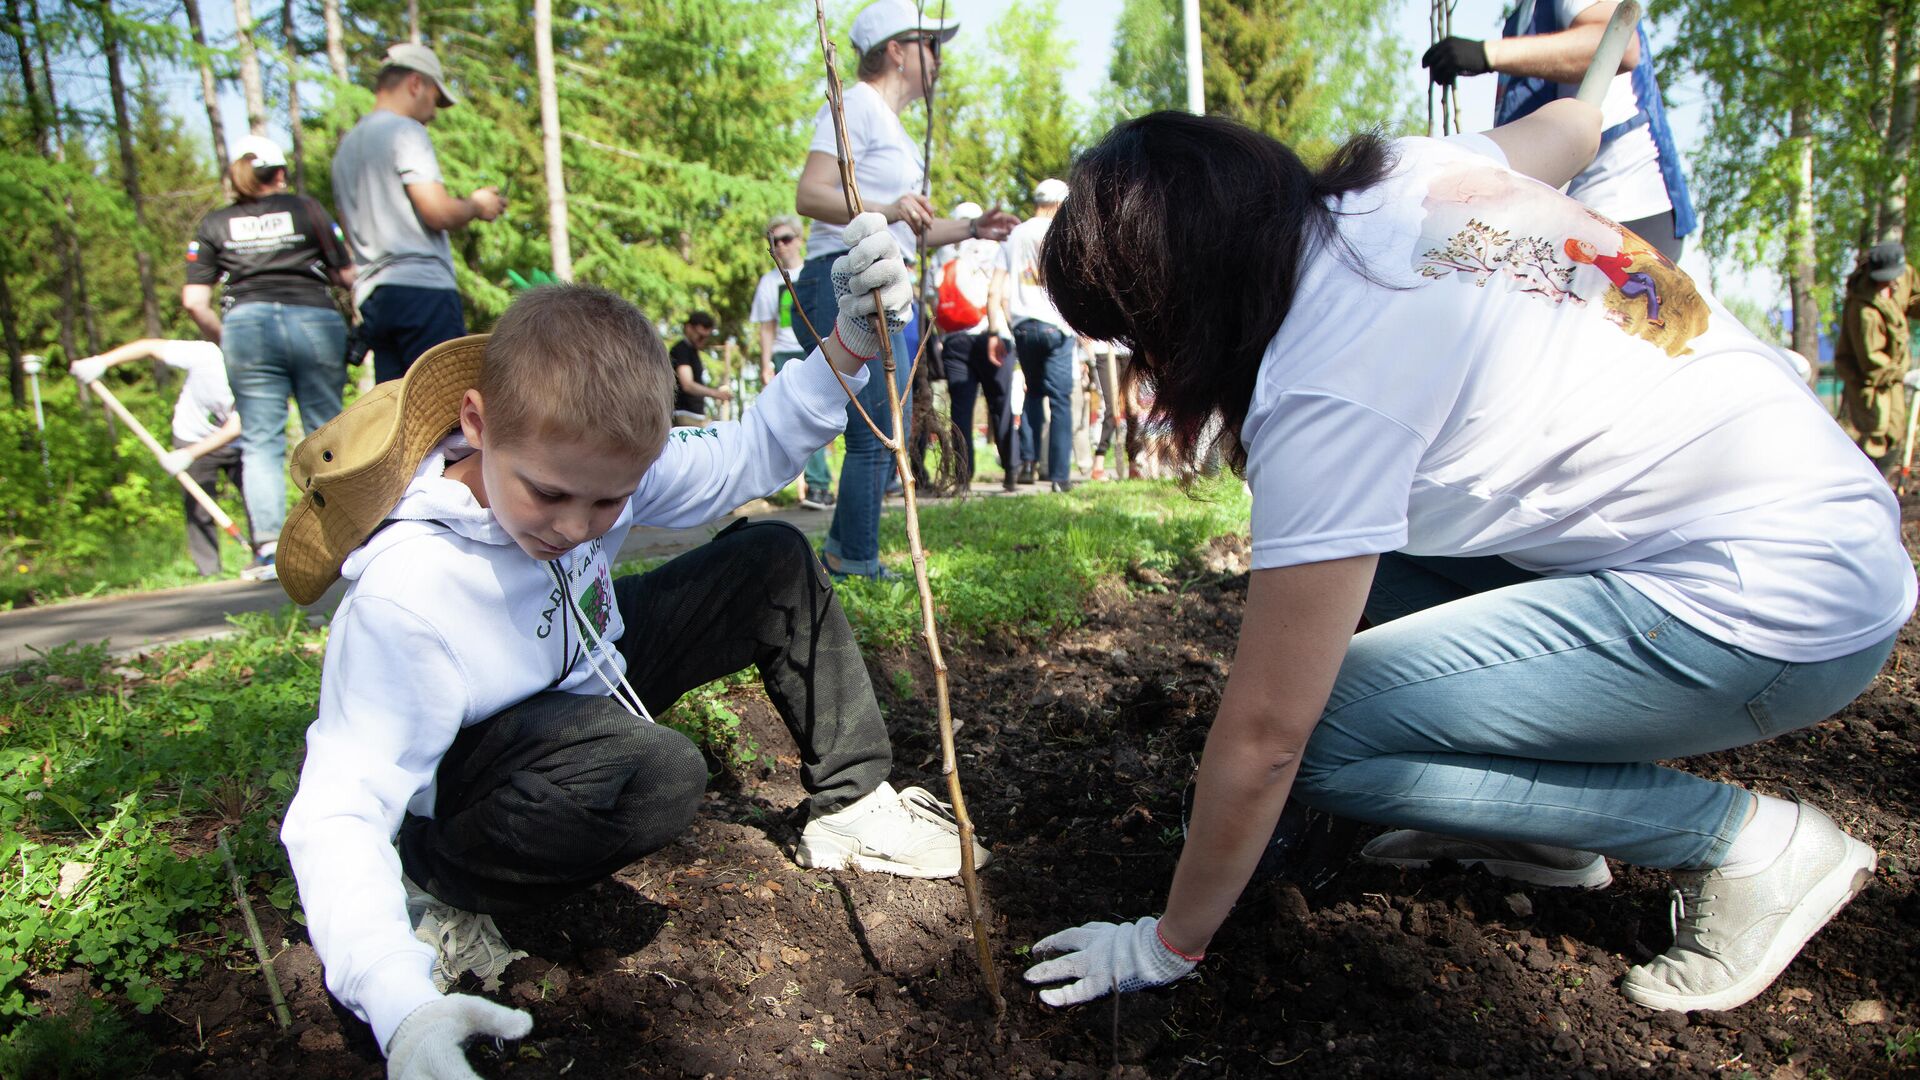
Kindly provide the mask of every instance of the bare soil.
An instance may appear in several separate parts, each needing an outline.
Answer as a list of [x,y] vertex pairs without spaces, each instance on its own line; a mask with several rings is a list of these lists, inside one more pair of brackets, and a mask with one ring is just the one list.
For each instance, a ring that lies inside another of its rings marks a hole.
[[[798,869],[787,856],[802,798],[790,754],[754,775],[717,777],[706,809],[683,840],[540,918],[500,920],[511,943],[529,951],[494,997],[531,1010],[537,1027],[526,1042],[471,1053],[483,1075],[525,1077],[873,1075],[942,1077],[1243,1076],[1596,1076],[1627,1071],[1663,1076],[1877,1076],[1920,1068],[1920,1053],[1889,1050],[1920,1027],[1920,854],[1916,703],[1920,638],[1911,627],[1876,684],[1842,715],[1796,735],[1686,763],[1694,771],[1769,792],[1798,791],[1882,853],[1879,880],[1838,917],[1762,997],[1731,1013],[1657,1014],[1626,1003],[1617,990],[1623,973],[1670,942],[1664,877],[1626,866],[1601,893],[1520,886],[1450,867],[1411,874],[1350,862],[1347,846],[1376,830],[1336,830],[1250,890],[1193,980],[1063,1012],[1045,1008],[1019,980],[1029,942],[1089,918],[1130,918],[1159,910],[1178,853],[1182,798],[1228,671],[1246,589],[1244,542],[1221,543],[1191,579],[1174,583],[1151,572],[1102,598],[1084,625],[1050,641],[953,655],[953,698],[969,803],[994,860],[982,873],[1008,1011],[997,1023],[980,992],[960,885]],[[161,1048],[150,1075],[380,1077],[384,1068],[366,1027],[331,1003],[300,927],[275,924],[262,903],[268,937],[293,941],[275,962],[296,1022],[284,1035],[273,1024],[258,972],[220,969],[174,991],[144,1027]],[[939,791],[929,672],[919,657],[877,658],[876,686],[909,672],[912,696],[882,690],[896,742],[896,776]],[[787,749],[766,702],[745,690],[736,703],[762,746]]]

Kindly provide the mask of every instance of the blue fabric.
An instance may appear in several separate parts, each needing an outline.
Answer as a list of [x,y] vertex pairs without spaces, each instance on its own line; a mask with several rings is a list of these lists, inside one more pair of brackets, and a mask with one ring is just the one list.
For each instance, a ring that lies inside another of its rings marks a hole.
[[360,334],[373,353],[377,383],[399,379],[417,358],[433,346],[466,335],[462,304],[458,291],[402,285],[378,285],[360,304]]
[[[872,577],[880,572],[878,531],[886,484],[895,471],[892,455],[849,402],[844,438],[844,454],[834,512],[823,549],[835,571]],[[840,252],[808,259],[794,283],[795,300],[813,327],[830,334],[838,312],[830,275],[831,264]],[[891,422],[886,393],[883,361],[877,355],[867,366],[868,381],[857,399],[883,431]],[[894,380],[905,397],[910,359],[904,332],[896,332],[890,339],[897,360]],[[803,323],[794,328],[803,350],[810,353],[819,342]],[[903,409],[903,438],[910,434],[910,410]]]
[[[1659,165],[1673,211],[1675,237],[1684,237],[1697,229],[1697,219],[1654,71],[1654,54],[1642,20],[1636,27],[1641,60],[1629,74],[1639,111],[1633,119],[1611,127],[1602,133],[1602,145],[1641,126],[1648,126],[1658,154]],[[1496,127],[1526,116],[1553,99],[1575,96],[1579,86],[1553,82],[1544,78],[1503,75],[1499,76],[1495,120]],[[1505,21],[1503,37],[1529,36],[1552,33],[1567,29],[1560,23],[1552,0],[1523,0]]]
[[236,306],[224,317],[221,342],[228,377],[241,423],[242,489],[252,523],[252,540],[256,546],[276,540],[286,516],[286,434],[289,396],[297,400],[303,431],[309,434],[340,413],[346,377],[346,323],[334,309],[269,302],[247,302]]
[[1745,791],[1653,763],[1745,745],[1817,723],[1843,708],[1875,678],[1893,648],[1894,637],[1850,656],[1807,665],[1771,659],[1718,642],[1686,626],[1612,573],[1539,577],[1497,558],[1449,559],[1382,555],[1366,611],[1375,626],[1355,636],[1320,723],[1306,746],[1295,791],[1307,804],[1361,820],[1477,838],[1518,840],[1592,850],[1639,866],[1706,869],[1720,864],[1751,803]]
[[1047,450],[1048,480],[1065,483],[1071,479],[1072,463],[1073,410],[1072,405],[1074,338],[1059,328],[1041,320],[1026,319],[1013,326],[1016,351],[1025,380],[1026,392],[1022,411],[1024,428],[1028,433],[1021,442],[1031,461],[1044,427]]

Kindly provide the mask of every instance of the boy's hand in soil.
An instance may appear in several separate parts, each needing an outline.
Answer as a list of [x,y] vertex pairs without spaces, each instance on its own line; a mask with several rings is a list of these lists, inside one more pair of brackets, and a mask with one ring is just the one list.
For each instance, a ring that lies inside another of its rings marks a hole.
[[[870,211],[856,216],[841,235],[851,249],[831,265],[831,280],[838,307],[835,336],[848,353],[861,360],[872,359],[880,350],[880,333],[876,332],[873,318],[877,309],[873,293],[878,290],[885,309],[887,335],[903,326],[913,298],[913,286],[898,246],[880,214]],[[899,357],[895,362],[906,364],[911,358]]]
[[1064,955],[1029,968],[1023,977],[1031,984],[1071,981],[1067,985],[1040,992],[1042,1002],[1059,1008],[1091,1001],[1110,992],[1127,992],[1170,983],[1190,973],[1199,962],[1175,952],[1160,936],[1156,918],[1144,917],[1132,924],[1093,922],[1048,936],[1033,946],[1032,954],[1060,953]]
[[532,1019],[528,1013],[499,1005],[476,996],[460,994],[443,997],[415,1008],[397,1028],[387,1047],[388,1080],[481,1080],[466,1060],[464,1045],[473,1038],[520,1039],[531,1033]]

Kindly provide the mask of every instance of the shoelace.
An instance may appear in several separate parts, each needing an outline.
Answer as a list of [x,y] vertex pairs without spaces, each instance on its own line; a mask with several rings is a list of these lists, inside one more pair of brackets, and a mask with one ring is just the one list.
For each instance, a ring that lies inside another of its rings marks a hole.
[[1678,938],[1680,923],[1685,922],[1692,924],[1698,921],[1704,914],[1700,909],[1702,904],[1713,899],[1703,893],[1695,895],[1690,908],[1687,893],[1677,886],[1671,886],[1668,891],[1670,902],[1669,919],[1671,932]]
[[909,814],[930,820],[942,826],[957,831],[957,821],[952,812],[951,804],[939,799],[922,787],[911,786],[897,791],[899,803]]
[[450,981],[457,980],[462,973],[472,972],[488,990],[498,989],[502,975],[513,961],[527,955],[524,951],[514,950],[506,943],[491,916],[438,904],[432,912],[433,924],[429,932],[434,939],[432,943]]

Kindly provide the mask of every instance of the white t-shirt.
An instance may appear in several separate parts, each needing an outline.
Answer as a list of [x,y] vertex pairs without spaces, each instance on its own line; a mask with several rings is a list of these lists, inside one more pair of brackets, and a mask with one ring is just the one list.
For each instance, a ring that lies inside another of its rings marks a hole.
[[972,298],[977,294],[982,317],[974,326],[958,332],[979,334],[987,332],[990,323],[986,316],[985,287],[990,281],[993,270],[1000,264],[1001,242],[983,238],[969,238],[937,249],[929,256],[928,293],[927,302],[937,310],[941,285],[947,264],[958,260],[962,261],[962,268],[958,273],[964,294]]
[[1913,612],[1917,581],[1898,537],[1898,507],[1885,483],[1778,356],[1678,269],[1619,227],[1542,184],[1510,172],[1492,141],[1473,136],[1395,141],[1398,162],[1387,181],[1341,200],[1337,226],[1352,255],[1335,245],[1310,256],[1289,315],[1268,347],[1241,435],[1248,450],[1254,568],[1269,568],[1393,551],[1436,556],[1503,556],[1522,568],[1549,574],[1612,570],[1667,611],[1708,636],[1773,658],[1807,662],[1842,656],[1884,639]]
[[[1567,189],[1568,195],[1618,222],[1629,222],[1671,210],[1671,202],[1660,168],[1658,151],[1649,127],[1643,125],[1602,144],[1592,164],[1573,179]],[[1632,119],[1639,112],[1630,72],[1614,76],[1601,105],[1603,130]],[[1554,0],[1560,25],[1571,26],[1574,18],[1587,8],[1602,0]],[[1652,57],[1642,57],[1642,63],[1652,63]]]
[[1007,272],[1006,303],[1008,317],[1014,325],[1026,319],[1036,319],[1057,327],[1070,334],[1072,330],[1055,307],[1040,281],[1041,246],[1052,222],[1051,217],[1034,217],[1015,227],[1001,246],[999,268]]
[[[846,131],[853,158],[855,176],[864,206],[873,207],[896,201],[904,194],[920,192],[926,174],[921,149],[908,135],[899,118],[870,84],[859,82],[844,88],[843,97]],[[809,258],[846,251],[849,247],[842,239],[844,227],[816,219],[812,224],[808,242]],[[816,117],[815,130],[808,150],[837,158],[835,131],[829,107],[823,105]],[[896,222],[890,226],[909,264],[917,258],[917,236],[904,222]]]
[[174,340],[159,342],[154,354],[165,364],[186,374],[173,411],[172,431],[176,440],[186,443],[196,442],[212,434],[226,423],[234,411],[234,397],[228,382],[223,355],[219,345],[205,341]]
[[[775,321],[776,327],[773,348],[776,353],[800,351],[795,329],[794,300],[792,294],[778,269],[767,271],[758,281],[750,306],[749,321],[756,324]],[[796,278],[799,270],[789,272]]]

